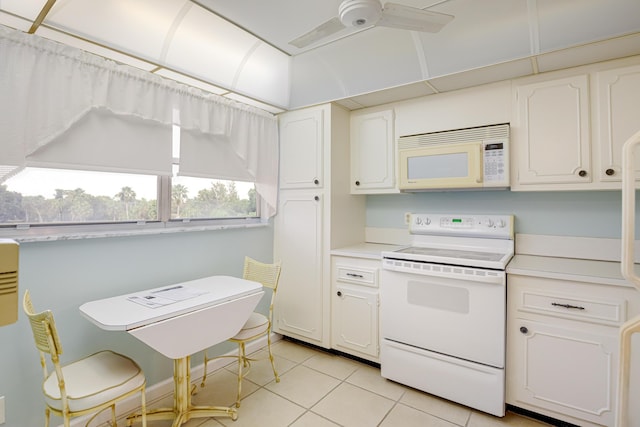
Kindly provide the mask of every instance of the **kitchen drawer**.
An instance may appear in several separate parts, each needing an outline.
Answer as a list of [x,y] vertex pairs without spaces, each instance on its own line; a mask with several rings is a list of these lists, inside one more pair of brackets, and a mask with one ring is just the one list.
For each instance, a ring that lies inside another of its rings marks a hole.
[[596,300],[587,298],[542,292],[525,290],[521,294],[517,309],[521,311],[531,312],[583,321],[608,325],[619,325],[626,321],[627,317],[627,304],[625,299],[609,299],[605,300],[601,299]]
[[336,281],[343,282],[353,283],[366,286],[378,288],[378,269],[370,269],[337,264],[336,267]]

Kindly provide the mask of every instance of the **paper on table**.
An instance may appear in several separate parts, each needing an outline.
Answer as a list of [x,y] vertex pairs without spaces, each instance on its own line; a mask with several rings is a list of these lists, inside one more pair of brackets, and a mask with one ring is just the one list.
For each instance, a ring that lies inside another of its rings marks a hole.
[[171,287],[129,297],[128,299],[139,304],[152,308],[156,308],[195,297],[207,293],[207,291],[187,287],[180,285]]

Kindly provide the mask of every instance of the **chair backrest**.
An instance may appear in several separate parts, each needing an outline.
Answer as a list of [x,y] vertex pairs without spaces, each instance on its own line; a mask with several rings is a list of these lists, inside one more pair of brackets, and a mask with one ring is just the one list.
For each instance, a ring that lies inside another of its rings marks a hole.
[[278,284],[281,268],[281,261],[273,264],[268,264],[257,261],[247,256],[244,263],[243,278],[261,283],[264,286],[272,289],[275,294]]
[[49,354],[56,359],[58,355],[62,354],[62,349],[61,345],[55,324],[53,313],[49,310],[37,313],[36,314],[30,297],[29,290],[26,290],[23,299],[23,310],[29,319],[36,346],[39,351]]

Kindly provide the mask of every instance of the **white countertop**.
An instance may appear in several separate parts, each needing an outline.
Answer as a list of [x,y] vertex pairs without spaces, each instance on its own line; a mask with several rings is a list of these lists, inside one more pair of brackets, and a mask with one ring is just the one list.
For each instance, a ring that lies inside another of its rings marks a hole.
[[[634,286],[622,277],[621,271],[620,262],[591,260],[567,258],[516,254],[512,259],[507,266],[506,270],[507,274],[519,275],[585,282],[630,287]],[[636,266],[636,270],[640,273],[640,267]]]
[[397,245],[373,243],[362,243],[345,247],[334,249],[331,251],[331,255],[343,256],[361,258],[382,260],[382,251],[393,251],[403,247],[406,245]]

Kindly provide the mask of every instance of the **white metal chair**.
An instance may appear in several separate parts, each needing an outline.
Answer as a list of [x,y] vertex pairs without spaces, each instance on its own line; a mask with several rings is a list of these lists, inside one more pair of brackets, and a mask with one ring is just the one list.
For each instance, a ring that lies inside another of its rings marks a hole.
[[[281,268],[281,263],[268,264],[257,261],[249,257],[245,257],[243,274],[243,278],[261,283],[265,287],[272,289],[272,293],[268,317],[263,314],[254,311],[240,331],[233,337],[228,340],[238,344],[238,386],[236,403],[236,407],[240,407],[241,391],[243,378],[249,373],[248,369],[243,374],[243,368],[249,368],[251,360],[246,355],[245,344],[266,335],[267,339],[269,357],[276,382],[280,381],[275,365],[273,355],[271,349],[271,332],[273,307],[277,289]],[[208,361],[216,358],[208,358],[205,351],[204,374],[201,385],[204,388],[207,375],[207,365]]]
[[[62,349],[52,313],[49,309],[35,314],[28,289],[23,296],[23,310],[28,317],[39,354],[44,377],[42,388],[45,398],[45,427],[49,426],[51,412],[63,418],[65,427],[69,427],[71,418],[96,412],[88,421],[86,426],[105,409],[111,408],[111,424],[116,427],[116,417],[115,406],[117,402],[137,393],[141,394],[142,427],[146,427],[145,378],[141,369],[134,361],[122,355],[109,351],[102,351],[63,366],[59,359]],[[48,369],[49,362],[53,368],[50,373]],[[48,353],[49,361],[45,358]]]

